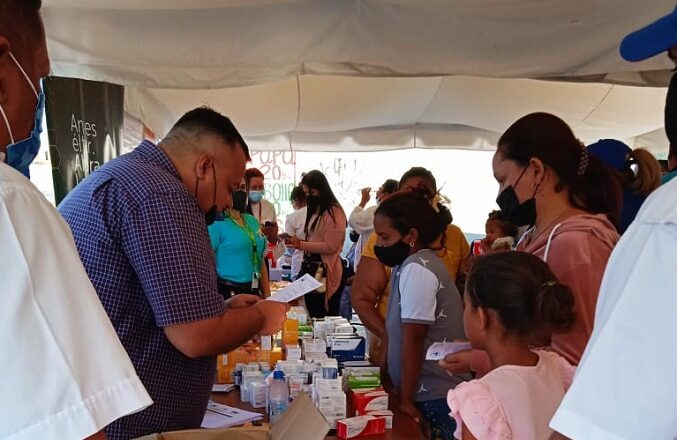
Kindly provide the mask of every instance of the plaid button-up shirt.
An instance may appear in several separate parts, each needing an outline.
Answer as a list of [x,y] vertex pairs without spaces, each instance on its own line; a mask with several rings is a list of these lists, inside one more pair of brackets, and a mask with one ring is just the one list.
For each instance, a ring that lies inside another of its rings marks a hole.
[[161,149],[149,142],[143,142],[136,150],[104,165],[77,186],[58,207],[71,228],[84,266],[106,310],[144,385],[155,402],[153,406],[139,413],[122,418],[105,430],[111,440],[128,439],[156,432],[199,427],[207,405],[215,371],[215,357],[190,359],[177,350],[164,335],[163,327],[221,316],[225,310],[225,302],[217,292],[214,258],[204,218],[195,198],[182,183],[174,166]]

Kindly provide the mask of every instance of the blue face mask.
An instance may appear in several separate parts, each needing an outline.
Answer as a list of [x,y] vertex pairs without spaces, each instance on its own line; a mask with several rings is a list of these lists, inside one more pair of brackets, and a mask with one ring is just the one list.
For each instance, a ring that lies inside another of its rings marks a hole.
[[37,98],[37,105],[34,123],[34,126],[28,138],[17,142],[15,141],[8,119],[2,106],[0,106],[0,115],[3,119],[7,128],[10,138],[11,143],[7,146],[5,158],[5,162],[10,166],[16,169],[27,177],[29,177],[29,166],[38,154],[40,147],[40,135],[42,131],[42,127],[45,105],[45,96],[42,90],[38,93],[29,77],[16,59],[12,53],[9,54],[23,75]]
[[263,192],[261,191],[250,191],[249,194],[249,200],[252,202],[256,203],[260,202],[263,198]]

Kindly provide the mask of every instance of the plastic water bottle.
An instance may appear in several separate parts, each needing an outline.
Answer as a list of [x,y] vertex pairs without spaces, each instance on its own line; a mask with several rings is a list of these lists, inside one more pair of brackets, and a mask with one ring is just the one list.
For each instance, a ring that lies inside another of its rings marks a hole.
[[277,370],[273,374],[273,382],[270,384],[268,393],[268,408],[270,423],[275,424],[280,419],[287,408],[289,400],[289,390],[284,378],[284,372]]

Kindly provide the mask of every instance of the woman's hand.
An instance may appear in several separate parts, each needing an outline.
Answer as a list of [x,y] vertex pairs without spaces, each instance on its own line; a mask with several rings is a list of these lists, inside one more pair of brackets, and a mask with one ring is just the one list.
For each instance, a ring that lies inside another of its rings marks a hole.
[[267,222],[262,228],[262,233],[266,238],[268,242],[272,244],[276,244],[280,241],[279,236],[279,226],[275,223],[271,223]]
[[299,238],[295,237],[291,236],[293,237],[288,237],[285,241],[285,245],[292,248],[299,249],[300,247],[301,240]]
[[361,191],[361,198],[360,205],[363,209],[367,205],[371,198],[371,189],[372,188],[368,187],[367,188],[363,188]]

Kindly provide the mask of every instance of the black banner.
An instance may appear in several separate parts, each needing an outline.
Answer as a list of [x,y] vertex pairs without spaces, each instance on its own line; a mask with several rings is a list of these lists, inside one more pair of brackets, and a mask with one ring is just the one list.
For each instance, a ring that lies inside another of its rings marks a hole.
[[104,163],[118,156],[121,147],[124,109],[124,87],[106,83],[69,78],[51,77],[45,80],[46,114],[55,193],[55,200],[57,205],[77,184]]

